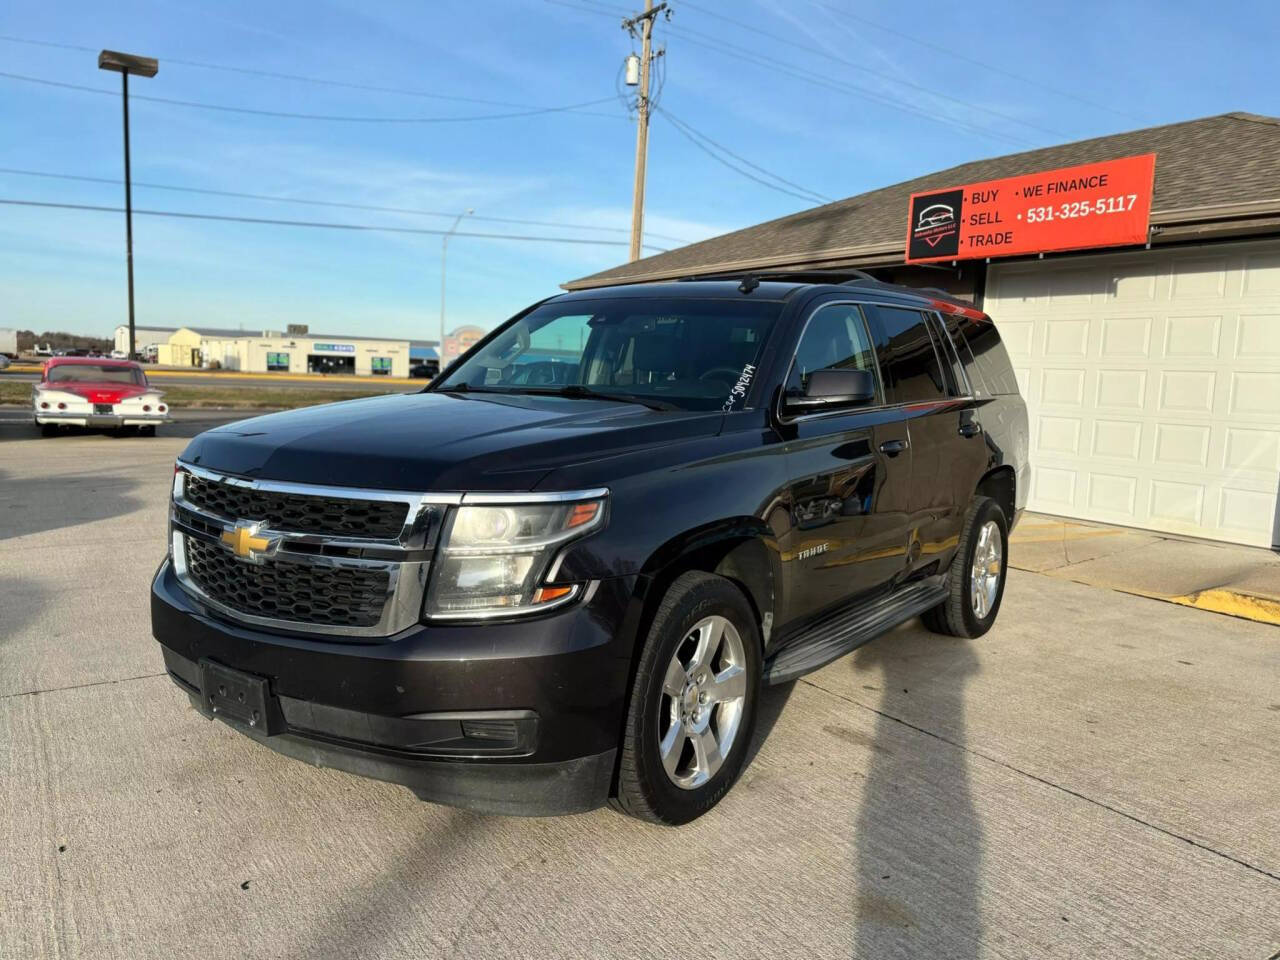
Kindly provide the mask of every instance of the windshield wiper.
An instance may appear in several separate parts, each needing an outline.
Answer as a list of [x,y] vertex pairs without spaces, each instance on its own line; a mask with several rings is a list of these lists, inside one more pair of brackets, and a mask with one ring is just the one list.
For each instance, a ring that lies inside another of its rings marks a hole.
[[[481,386],[473,386],[464,382],[453,386],[436,388],[434,392],[445,393],[474,393],[497,394],[506,394],[514,392],[506,389],[498,389]],[[427,388],[423,388],[425,393]]]
[[677,406],[660,400],[629,394],[616,394],[597,391],[589,387],[577,384],[570,384],[551,388],[533,387],[523,387],[508,391],[535,395],[558,396],[580,399],[594,399],[642,405],[650,409],[662,411],[679,410]]

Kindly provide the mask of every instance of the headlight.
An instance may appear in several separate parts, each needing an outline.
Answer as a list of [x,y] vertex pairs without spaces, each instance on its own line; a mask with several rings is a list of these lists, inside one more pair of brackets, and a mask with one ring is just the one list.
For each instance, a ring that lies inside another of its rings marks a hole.
[[463,505],[453,510],[446,522],[425,609],[428,618],[492,617],[535,612],[553,603],[569,601],[578,593],[579,585],[543,586],[544,579],[557,553],[565,544],[601,526],[605,518],[606,497],[573,501],[503,505]]

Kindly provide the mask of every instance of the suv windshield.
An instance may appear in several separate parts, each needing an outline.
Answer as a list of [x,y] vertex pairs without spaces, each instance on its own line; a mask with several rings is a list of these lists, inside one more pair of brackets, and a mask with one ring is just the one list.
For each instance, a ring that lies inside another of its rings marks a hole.
[[742,404],[741,398],[783,304],[777,302],[724,300],[670,300],[623,298],[546,304],[514,322],[457,367],[434,389],[602,396],[688,410],[713,410]]
[[132,367],[113,365],[81,364],[59,364],[50,368],[46,382],[80,382],[129,384],[143,386],[146,382],[141,371]]

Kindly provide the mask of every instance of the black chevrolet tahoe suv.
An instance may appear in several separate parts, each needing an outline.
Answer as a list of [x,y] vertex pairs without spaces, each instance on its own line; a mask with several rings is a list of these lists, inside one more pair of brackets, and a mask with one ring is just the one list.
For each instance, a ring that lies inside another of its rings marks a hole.
[[998,615],[1007,570],[1008,536],[1025,503],[1028,478],[1026,410],[998,331],[985,313],[950,297],[863,280],[842,284],[749,279],[619,286],[551,297],[499,326],[421,392],[349,401],[248,419],[197,435],[175,465],[168,553],[152,584],[152,623],[169,673],[198,710],[293,758],[406,785],[423,799],[501,814],[565,814],[605,804],[654,822],[684,824],[716,805],[744,768],[762,685],[791,682],[915,616],[942,635],[977,637]]

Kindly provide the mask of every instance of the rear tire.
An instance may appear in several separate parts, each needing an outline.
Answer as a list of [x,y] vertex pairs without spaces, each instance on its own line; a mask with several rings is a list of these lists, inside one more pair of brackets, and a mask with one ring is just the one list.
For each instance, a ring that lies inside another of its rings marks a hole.
[[52,424],[41,424],[39,425],[41,436],[45,438],[48,438],[56,436],[58,429],[56,425]]
[[139,427],[139,435],[145,437],[155,437],[157,429],[155,425],[148,425]]
[[761,638],[753,609],[741,591],[727,579],[701,572],[687,572],[674,581],[663,598],[646,637],[633,684],[622,741],[616,795],[610,802],[616,810],[641,819],[670,826],[687,823],[709,811],[727,792],[741,773],[754,729],[761,673]]
[[949,571],[949,593],[947,599],[923,615],[924,626],[937,634],[974,639],[986,633],[994,623],[999,612],[1007,575],[1008,539],[1008,519],[994,499],[977,496],[969,509],[960,541]]

